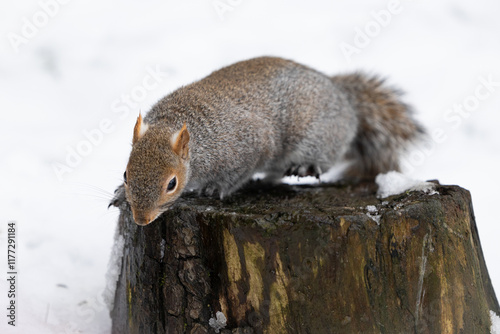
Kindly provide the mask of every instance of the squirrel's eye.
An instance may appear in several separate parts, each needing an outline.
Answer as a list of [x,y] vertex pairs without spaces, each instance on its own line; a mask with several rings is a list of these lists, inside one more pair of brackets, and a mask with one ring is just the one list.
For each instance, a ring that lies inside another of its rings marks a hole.
[[123,175],[125,185],[126,183],[127,185],[127,172],[125,171]]
[[177,183],[176,178],[177,177],[173,177],[170,181],[167,187],[167,192],[169,192],[175,189]]

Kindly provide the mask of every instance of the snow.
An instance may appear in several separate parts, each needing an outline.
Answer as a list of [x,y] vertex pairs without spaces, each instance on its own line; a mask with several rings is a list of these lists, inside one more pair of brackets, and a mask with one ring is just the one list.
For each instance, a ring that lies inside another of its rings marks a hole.
[[165,254],[166,240],[164,239],[162,239],[160,246],[160,258],[163,258]]
[[367,205],[365,209],[368,211],[366,214],[369,218],[376,222],[378,226],[380,223],[381,215],[375,214],[379,212],[378,211],[377,207],[374,205]]
[[367,216],[379,225],[380,224],[380,220],[382,215],[374,215],[370,213],[366,213]]
[[490,317],[492,325],[491,328],[491,334],[500,334],[500,318],[495,312],[490,310]]
[[227,321],[225,316],[222,312],[218,311],[216,314],[216,318],[210,318],[209,321],[209,325],[214,329],[216,333],[219,333],[220,329],[223,329],[226,325],[226,321]]
[[439,194],[434,190],[435,186],[433,183],[416,180],[408,176],[401,173],[394,171],[386,173],[377,175],[375,181],[378,186],[377,197],[383,198],[402,193],[406,191],[421,191],[430,195]]
[[[0,250],[6,250],[6,223],[12,219],[18,223],[18,262],[19,266],[18,325],[15,330],[0,320],[0,333],[110,333],[111,323],[102,293],[106,290],[106,272],[112,255],[118,210],[107,206],[114,190],[120,184],[130,149],[133,127],[140,110],[146,112],[158,99],[182,85],[190,83],[227,64],[260,55],[274,55],[293,59],[326,73],[342,73],[359,69],[388,76],[388,82],[405,89],[407,102],[414,106],[417,118],[429,129],[431,140],[408,155],[403,164],[406,174],[415,179],[437,179],[443,184],[457,184],[471,191],[481,241],[493,286],[500,292],[500,244],[496,241],[500,231],[497,212],[500,157],[500,108],[499,69],[500,43],[498,39],[500,2],[491,0],[400,1],[398,8],[388,8],[389,1],[367,0],[352,2],[319,1],[229,1],[232,10],[222,12],[215,10],[213,1],[166,2],[158,1],[71,1],[53,8],[31,33],[25,25],[36,17],[43,19],[42,3],[56,3],[51,0],[8,1],[0,13],[0,107],[2,124],[0,154],[2,161],[0,165]],[[363,40],[357,32],[375,24],[378,11],[390,9],[390,18]],[[15,52],[9,41],[12,32],[20,35],[23,31],[32,34]],[[6,280],[0,281],[0,309],[7,305]],[[358,51],[347,57],[339,46],[353,44]],[[0,254],[0,268],[5,276],[6,258]]]

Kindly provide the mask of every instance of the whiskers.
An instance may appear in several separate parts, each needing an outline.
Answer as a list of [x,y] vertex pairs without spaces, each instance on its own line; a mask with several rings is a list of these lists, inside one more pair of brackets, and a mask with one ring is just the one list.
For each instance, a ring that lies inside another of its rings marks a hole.
[[67,184],[68,189],[63,192],[69,196],[73,196],[82,201],[82,206],[83,206],[89,209],[89,213],[97,213],[99,217],[110,217],[110,215],[116,217],[119,212],[119,209],[113,206],[108,207],[114,196],[114,189],[111,191],[96,185],[76,182]]
[[73,183],[69,186],[71,186],[71,191],[73,195],[84,196],[94,199],[97,201],[111,201],[114,195],[111,191],[95,185],[83,183]]

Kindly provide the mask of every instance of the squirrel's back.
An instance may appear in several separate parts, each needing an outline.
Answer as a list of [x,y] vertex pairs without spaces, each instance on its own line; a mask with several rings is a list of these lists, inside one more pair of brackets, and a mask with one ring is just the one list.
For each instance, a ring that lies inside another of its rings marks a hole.
[[[144,120],[149,124],[158,124],[180,128],[185,121],[193,136],[191,148],[192,183],[197,188],[201,182],[219,183],[216,188],[220,188],[222,180],[229,178],[228,185],[222,185],[222,190],[227,193],[249,179],[256,172],[266,172],[270,178],[281,178],[286,170],[299,168],[307,162],[320,171],[325,171],[341,158],[349,147],[346,143],[353,140],[358,124],[355,113],[347,98],[328,76],[307,67],[285,59],[269,57],[261,57],[237,63],[214,72],[201,80],[177,90],[157,103]],[[328,141],[328,147],[322,143]]]

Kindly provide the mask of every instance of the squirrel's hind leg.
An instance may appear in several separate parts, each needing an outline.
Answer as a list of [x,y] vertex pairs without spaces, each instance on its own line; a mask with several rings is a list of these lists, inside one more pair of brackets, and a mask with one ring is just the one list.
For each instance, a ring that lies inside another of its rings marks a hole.
[[311,165],[304,164],[306,165],[294,165],[287,170],[285,172],[283,176],[297,176],[301,177],[308,176],[313,176],[317,178],[322,174],[322,170],[320,166],[315,164],[309,164]]

